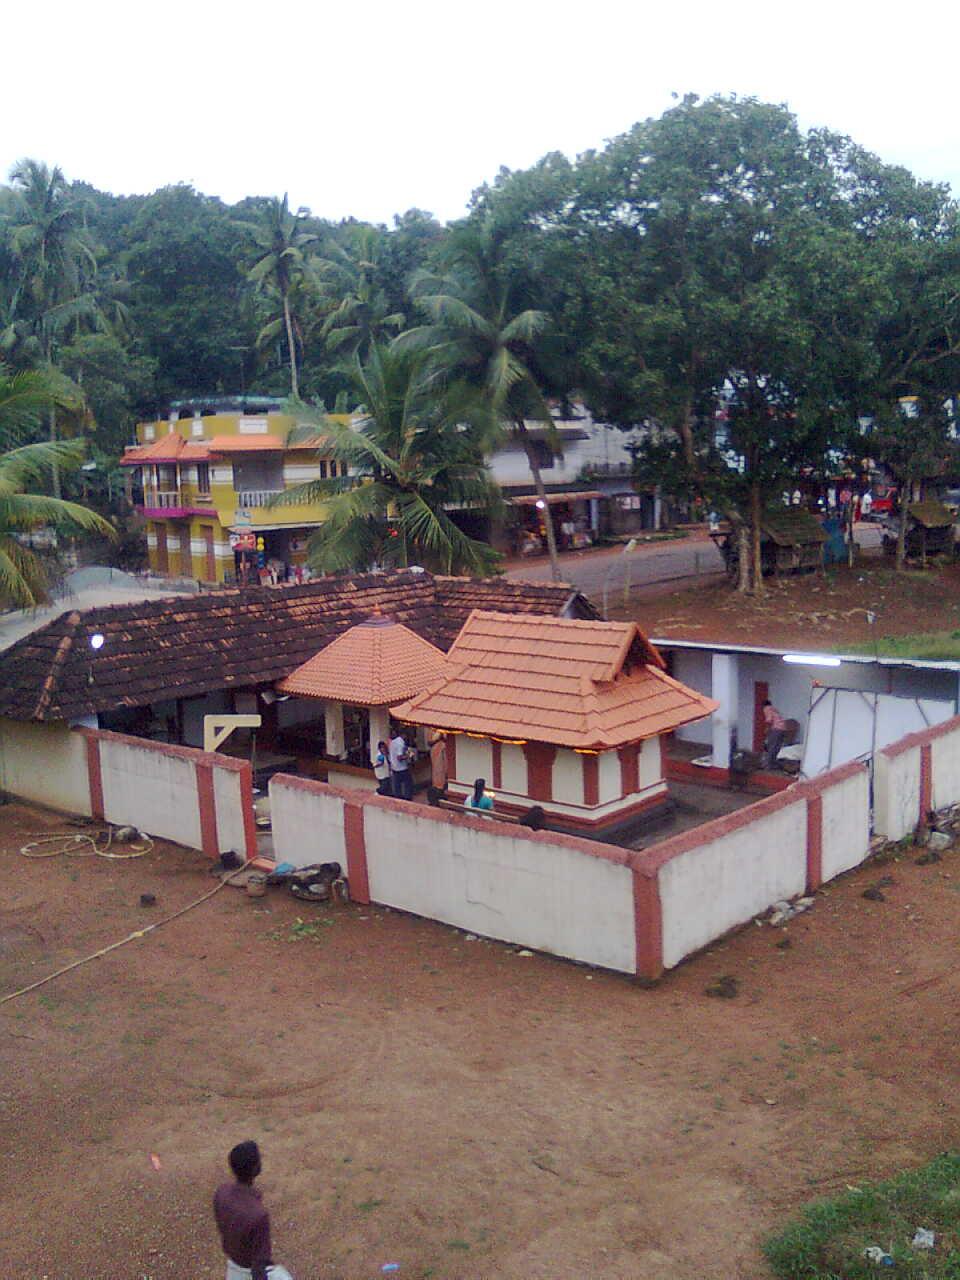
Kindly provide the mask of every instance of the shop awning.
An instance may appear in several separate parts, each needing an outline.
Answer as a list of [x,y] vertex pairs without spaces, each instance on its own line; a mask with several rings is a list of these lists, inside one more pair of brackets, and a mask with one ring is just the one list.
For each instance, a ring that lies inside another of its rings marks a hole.
[[295,534],[298,530],[320,528],[324,521],[307,522],[299,521],[295,524],[262,524],[258,523],[242,524],[235,523],[227,527],[230,532],[241,533],[252,532],[258,534],[273,531],[286,531]]
[[[548,505],[571,502],[581,500],[598,499],[603,496],[601,491],[591,490],[553,493],[545,494]],[[507,501],[512,505],[535,506],[540,500],[536,494],[508,498]]]

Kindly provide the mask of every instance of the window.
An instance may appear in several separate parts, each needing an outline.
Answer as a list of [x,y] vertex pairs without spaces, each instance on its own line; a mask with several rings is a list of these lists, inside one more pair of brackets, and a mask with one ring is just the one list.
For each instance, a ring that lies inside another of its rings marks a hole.
[[554,469],[555,464],[555,457],[547,442],[536,440],[532,442],[532,449],[534,457],[540,470]]
[[206,495],[210,495],[210,468],[209,463],[201,462],[197,464],[197,485],[198,493]]
[[328,473],[327,462],[322,459],[319,463],[319,475],[321,480],[326,480]]

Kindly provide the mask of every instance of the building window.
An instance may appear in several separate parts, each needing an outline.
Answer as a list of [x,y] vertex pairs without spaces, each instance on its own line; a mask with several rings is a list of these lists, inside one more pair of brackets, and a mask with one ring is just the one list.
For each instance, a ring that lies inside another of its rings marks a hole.
[[555,455],[547,443],[543,441],[536,440],[532,442],[532,449],[534,457],[540,470],[546,470],[555,468]]
[[319,463],[319,475],[321,480],[325,480],[328,475],[328,469],[327,462],[322,459]]
[[205,495],[210,495],[210,467],[208,463],[201,462],[197,464],[197,485],[198,493]]

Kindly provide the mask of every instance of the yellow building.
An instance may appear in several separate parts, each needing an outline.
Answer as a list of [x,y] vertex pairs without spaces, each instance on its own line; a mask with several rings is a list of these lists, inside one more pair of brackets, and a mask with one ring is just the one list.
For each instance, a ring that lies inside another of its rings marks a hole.
[[120,462],[128,471],[128,493],[146,520],[150,570],[165,576],[188,577],[209,583],[259,582],[271,574],[282,579],[303,572],[308,534],[323,522],[323,504],[271,507],[274,496],[305,481],[347,475],[347,465],[332,458],[321,437],[288,443],[297,421],[281,409],[281,400],[248,397],[243,400],[205,400],[201,402],[174,402],[168,418],[137,425],[137,445],[127,449]]

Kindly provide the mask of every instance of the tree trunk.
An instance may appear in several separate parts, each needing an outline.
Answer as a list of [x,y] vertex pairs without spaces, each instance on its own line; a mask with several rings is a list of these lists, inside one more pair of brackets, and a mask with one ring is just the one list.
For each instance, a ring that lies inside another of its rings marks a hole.
[[295,399],[299,399],[299,389],[295,342],[288,296],[283,294],[283,311],[288,344],[291,378],[291,394]]
[[[53,496],[57,499],[61,499],[61,485],[59,463],[55,458],[52,463],[51,475]],[[51,405],[48,416],[49,426],[49,439],[51,443],[57,443],[57,430],[56,407]]]
[[536,495],[541,503],[551,569],[551,576],[554,581],[560,581],[561,577],[556,542],[553,525],[552,516],[535,451],[523,420],[519,418],[514,421],[525,452],[533,479]]
[[759,484],[755,481],[751,484],[750,501],[751,555],[752,563],[753,591],[757,596],[764,593],[761,538],[761,498]]
[[738,562],[738,591],[742,594],[748,594],[750,590],[751,570],[750,540],[747,523],[741,522],[737,529],[738,553],[739,557]]
[[908,520],[908,509],[910,505],[910,494],[912,494],[912,478],[906,477],[901,485],[900,494],[900,519],[896,552],[896,567],[898,571],[903,570],[905,564],[906,548],[906,539]]

